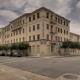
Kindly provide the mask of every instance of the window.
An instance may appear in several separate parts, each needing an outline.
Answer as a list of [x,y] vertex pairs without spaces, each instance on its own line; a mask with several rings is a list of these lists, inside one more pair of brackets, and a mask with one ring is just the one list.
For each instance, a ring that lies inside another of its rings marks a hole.
[[29,36],[29,41],[31,41],[31,36]]
[[57,17],[55,17],[56,22],[57,21]]
[[38,41],[40,39],[40,35],[38,33],[37,38]]
[[49,24],[47,24],[47,29],[49,29]]
[[62,38],[61,36],[61,40],[62,42]]
[[16,35],[18,35],[18,31],[16,31]]
[[47,40],[49,40],[49,35],[47,33]]
[[23,32],[24,34],[24,30],[23,28]]
[[65,35],[65,31],[64,29],[64,33]]
[[51,19],[53,19],[53,15],[51,15]]
[[67,34],[68,36],[68,32],[67,30]]
[[33,40],[35,40],[35,35],[33,35]]
[[31,32],[31,27],[29,27],[29,32]]
[[12,39],[11,42],[12,44]]
[[60,37],[58,37],[58,41],[60,41]]
[[61,20],[61,25],[62,23],[62,18]]
[[29,17],[29,22],[31,22],[31,17]]
[[65,26],[65,22],[64,20],[64,24]]
[[46,13],[46,17],[49,18],[49,13]]
[[57,36],[55,37],[56,39],[56,41],[58,41]]
[[15,32],[13,32],[14,37],[15,36]]
[[21,38],[19,38],[19,42],[21,42]]
[[40,53],[40,45],[37,45],[37,53]]
[[58,32],[60,32],[60,28],[58,28]]
[[40,18],[40,14],[38,12],[37,14],[37,18]]
[[60,23],[60,18],[58,18],[58,23]]
[[20,23],[21,25],[21,21],[20,19]]
[[21,34],[21,30],[19,30],[19,34]]
[[35,15],[33,15],[33,20],[35,20]]
[[24,21],[23,19],[23,23],[24,25]]
[[35,24],[33,27],[33,31],[35,31]]
[[40,26],[41,25],[37,24],[37,28],[39,31]]
[[18,39],[16,39],[16,42],[18,42]]
[[11,32],[11,36],[12,38],[12,34]]
[[15,44],[15,39],[13,40],[14,42]]
[[62,30],[61,28],[61,32],[62,34]]
[[23,36],[23,41],[25,41],[25,38]]

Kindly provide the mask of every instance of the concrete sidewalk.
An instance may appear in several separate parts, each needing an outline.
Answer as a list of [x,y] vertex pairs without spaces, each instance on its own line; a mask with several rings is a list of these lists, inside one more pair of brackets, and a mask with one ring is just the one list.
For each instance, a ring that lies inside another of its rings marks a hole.
[[[78,75],[67,73],[55,79],[44,76],[33,73],[19,69],[11,67],[6,66],[4,65],[0,65],[0,80],[76,80],[80,80],[80,75]],[[64,77],[67,76],[66,78]],[[71,78],[72,78],[73,79],[71,79]]]

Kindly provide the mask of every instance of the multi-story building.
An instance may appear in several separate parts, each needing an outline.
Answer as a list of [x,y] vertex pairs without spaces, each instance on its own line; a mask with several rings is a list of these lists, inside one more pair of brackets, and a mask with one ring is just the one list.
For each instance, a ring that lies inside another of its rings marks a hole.
[[74,42],[80,42],[80,35],[74,33],[70,33],[70,40]]
[[10,22],[9,25],[3,28],[1,28],[0,37],[0,43],[3,44],[9,44],[18,42],[27,41],[30,45],[30,51],[29,55],[38,55],[36,54],[45,55],[53,55],[58,52],[58,44],[59,46],[60,42],[65,41],[70,39],[70,25],[69,27],[70,21],[63,17],[57,14],[50,10],[43,7],[42,7],[36,10],[31,13],[29,13],[25,14]]

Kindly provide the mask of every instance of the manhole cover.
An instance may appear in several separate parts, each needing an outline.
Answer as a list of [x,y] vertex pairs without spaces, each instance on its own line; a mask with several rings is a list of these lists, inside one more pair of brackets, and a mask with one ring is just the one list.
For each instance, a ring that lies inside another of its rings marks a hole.
[[64,75],[63,77],[67,79],[75,80],[79,78],[78,77],[74,75]]

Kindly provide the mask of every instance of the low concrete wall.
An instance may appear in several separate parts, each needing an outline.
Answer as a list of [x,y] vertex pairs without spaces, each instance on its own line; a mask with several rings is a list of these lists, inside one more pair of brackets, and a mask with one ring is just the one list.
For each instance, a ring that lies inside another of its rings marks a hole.
[[59,54],[64,56],[69,55],[80,55],[80,49],[68,49],[70,48],[66,49],[61,48]]

